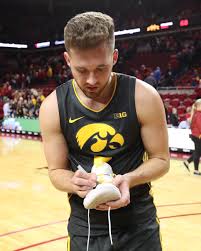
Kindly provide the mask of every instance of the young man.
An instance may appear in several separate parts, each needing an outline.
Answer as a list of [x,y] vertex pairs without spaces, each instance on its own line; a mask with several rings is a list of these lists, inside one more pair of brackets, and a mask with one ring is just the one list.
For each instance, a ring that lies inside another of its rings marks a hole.
[[[114,24],[112,18],[99,12],[87,12],[77,15],[68,22],[64,31],[64,35],[66,51],[64,55],[66,61],[72,72],[74,79],[60,86],[44,100],[40,110],[40,123],[42,134],[45,154],[48,164],[50,180],[56,188],[69,194],[69,200],[71,207],[71,213],[68,225],[68,233],[70,238],[68,244],[69,250],[76,251],[84,251],[88,242],[87,250],[100,251],[118,250],[133,251],[161,251],[161,247],[158,223],[156,219],[156,211],[150,191],[150,182],[164,175],[169,170],[169,155],[165,111],[161,100],[155,89],[149,85],[133,77],[112,72],[113,65],[117,62],[118,52],[114,47],[115,42],[114,35]],[[97,177],[94,173],[90,173],[92,166],[101,166],[102,162],[110,165],[115,175],[112,182],[119,190],[121,194],[120,199],[99,205],[90,212],[90,224],[88,227],[88,213],[83,204],[83,198],[96,186]],[[111,220],[112,230],[108,234],[108,209],[111,209]],[[143,162],[145,150],[148,155],[148,160]],[[82,166],[86,172],[77,169],[78,164]],[[90,240],[88,230],[90,226]],[[111,234],[113,239],[113,246],[111,239]]]

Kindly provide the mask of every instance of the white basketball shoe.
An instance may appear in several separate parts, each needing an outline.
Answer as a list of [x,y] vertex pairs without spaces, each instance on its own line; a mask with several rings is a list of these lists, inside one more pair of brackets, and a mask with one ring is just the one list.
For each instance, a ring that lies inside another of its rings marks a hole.
[[93,166],[91,172],[96,174],[97,176],[97,180],[98,184],[95,189],[91,190],[86,196],[83,202],[85,208],[88,209],[94,209],[99,205],[105,203],[109,201],[113,201],[121,198],[121,194],[119,190],[116,186],[112,184],[114,174],[111,167],[108,163],[104,163],[101,165],[97,166]]

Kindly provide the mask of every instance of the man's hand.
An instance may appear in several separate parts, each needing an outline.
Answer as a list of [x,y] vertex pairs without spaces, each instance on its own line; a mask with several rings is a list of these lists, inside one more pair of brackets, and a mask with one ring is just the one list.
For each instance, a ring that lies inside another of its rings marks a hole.
[[97,179],[96,174],[92,173],[82,172],[84,171],[77,170],[73,176],[71,180],[74,193],[76,193],[79,197],[84,198],[88,193],[91,190],[96,186],[96,181]]
[[111,210],[116,209],[127,206],[130,202],[130,193],[129,186],[127,181],[123,175],[117,175],[113,180],[113,184],[117,187],[119,188],[121,194],[121,198],[119,200],[107,202],[107,203],[99,205],[96,209],[99,210],[104,210],[102,211],[108,210],[109,206],[111,209]]

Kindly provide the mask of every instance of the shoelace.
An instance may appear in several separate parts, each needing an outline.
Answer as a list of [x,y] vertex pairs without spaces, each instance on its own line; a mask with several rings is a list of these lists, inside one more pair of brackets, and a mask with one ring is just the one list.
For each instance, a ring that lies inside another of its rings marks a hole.
[[88,233],[87,246],[87,251],[89,250],[89,246],[90,236],[90,209],[88,209]]
[[[109,234],[111,245],[113,245],[112,235],[111,226],[111,218],[110,213],[111,209],[109,206],[108,211],[108,220]],[[90,230],[90,209],[88,209],[88,234],[87,243],[87,247],[86,251],[90,250],[89,249],[90,235],[91,228]]]
[[112,233],[111,226],[111,220],[110,213],[111,209],[109,206],[108,211],[108,220],[109,230],[109,234],[111,245],[113,245]]

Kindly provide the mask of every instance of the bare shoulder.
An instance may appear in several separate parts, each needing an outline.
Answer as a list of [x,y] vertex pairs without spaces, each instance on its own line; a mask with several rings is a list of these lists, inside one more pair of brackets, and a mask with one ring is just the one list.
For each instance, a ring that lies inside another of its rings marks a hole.
[[136,83],[135,100],[137,115],[140,122],[142,122],[147,119],[151,118],[156,119],[164,116],[165,118],[165,112],[163,103],[161,98],[158,92],[150,85],[141,80],[137,79],[136,78]]
[[40,110],[39,117],[41,130],[43,133],[44,127],[45,129],[52,128],[59,129],[60,125],[59,120],[59,115],[57,99],[56,95],[56,91],[54,91],[48,96],[47,96],[41,105]]
[[56,91],[54,91],[46,97],[43,102],[40,108],[41,111],[48,109],[52,109],[51,108],[55,109],[57,108],[57,104]]

